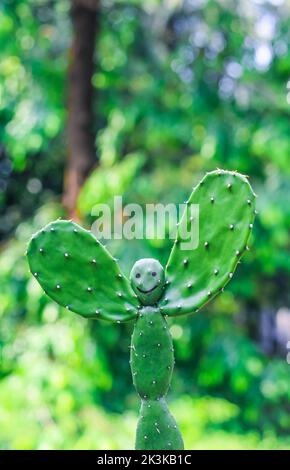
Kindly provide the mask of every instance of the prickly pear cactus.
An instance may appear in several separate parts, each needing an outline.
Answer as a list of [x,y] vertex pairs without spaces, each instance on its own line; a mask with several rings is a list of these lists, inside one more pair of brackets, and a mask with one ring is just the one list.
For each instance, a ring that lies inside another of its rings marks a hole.
[[[115,321],[123,321],[130,320],[136,317],[136,310],[139,303],[127,279],[122,273],[117,262],[97,239],[89,232],[71,221],[58,220],[46,226],[32,237],[27,252],[30,269],[32,273],[47,294],[60,305],[87,318],[97,318]],[[108,272],[111,277],[108,281]]]
[[[218,170],[207,174],[192,192],[178,227],[177,235],[165,271],[156,259],[145,259],[137,261],[132,269],[129,281],[121,271],[117,262],[92,234],[71,221],[54,221],[34,235],[30,241],[27,252],[28,260],[31,272],[47,294],[62,306],[87,318],[99,318],[118,322],[136,319],[132,337],[130,361],[134,385],[141,399],[141,407],[136,436],[136,449],[147,450],[183,450],[183,441],[177,425],[167,406],[165,398],[170,385],[174,362],[174,351],[171,337],[165,317],[194,313],[220,292],[231,278],[240,259],[246,250],[255,215],[255,196],[246,177],[236,172]],[[199,242],[194,249],[183,249],[184,234],[192,224],[192,204],[199,206]]]
[[171,380],[172,373],[174,365],[174,353],[171,335],[165,319],[158,308],[150,307],[144,307],[140,312],[134,331],[132,338],[131,355],[131,368],[135,387],[141,399],[141,408],[136,437],[136,449],[144,450],[173,449],[178,450],[183,449],[183,441],[174,418],[170,413],[165,400],[165,396],[168,390]]
[[[236,172],[218,170],[207,174],[194,189],[187,202],[187,207],[180,221],[176,238],[166,268],[166,277],[167,283],[166,294],[160,304],[161,310],[168,315],[172,316],[193,313],[203,306],[222,290],[232,277],[239,260],[248,248],[247,243],[252,229],[255,216],[255,195],[246,177]],[[199,242],[196,249],[189,251],[181,250],[182,240],[181,233],[185,233],[191,222],[191,213],[190,208],[193,203],[199,205]]]

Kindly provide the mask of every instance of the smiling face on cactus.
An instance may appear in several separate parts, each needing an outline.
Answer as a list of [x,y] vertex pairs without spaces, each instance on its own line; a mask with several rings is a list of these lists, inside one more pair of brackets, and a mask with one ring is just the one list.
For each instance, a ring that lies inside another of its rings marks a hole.
[[[32,237],[27,252],[30,269],[36,279],[48,295],[62,306],[87,318],[99,318],[104,320],[121,322],[136,319],[132,340],[130,361],[134,385],[141,399],[141,412],[137,428],[135,448],[141,450],[183,450],[183,443],[177,424],[168,409],[165,399],[170,384],[174,361],[173,346],[166,317],[195,313],[223,289],[231,278],[242,256],[248,249],[248,242],[255,216],[255,196],[246,177],[236,172],[217,170],[206,175],[194,189],[187,202],[186,208],[179,223],[175,241],[164,272],[160,262],[151,258],[137,261],[131,271],[130,282],[122,272],[117,261],[92,234],[73,222],[58,220],[49,224]],[[199,205],[199,243],[196,249],[183,248],[183,235],[191,225],[191,205]],[[162,295],[166,286],[166,295]]]
[[133,267],[131,271],[130,278],[132,287],[134,291],[140,300],[143,305],[154,305],[160,298],[162,294],[164,288],[165,282],[165,277],[163,268],[159,261],[154,259],[149,258],[147,259],[142,259],[136,262]]

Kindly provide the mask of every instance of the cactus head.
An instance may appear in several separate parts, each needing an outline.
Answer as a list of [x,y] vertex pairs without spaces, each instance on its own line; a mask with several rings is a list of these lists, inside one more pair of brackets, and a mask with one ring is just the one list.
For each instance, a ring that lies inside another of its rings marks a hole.
[[165,281],[164,271],[162,266],[159,261],[151,258],[139,260],[135,263],[131,271],[130,278],[131,284],[134,291],[143,305],[154,305],[160,298],[163,292]]

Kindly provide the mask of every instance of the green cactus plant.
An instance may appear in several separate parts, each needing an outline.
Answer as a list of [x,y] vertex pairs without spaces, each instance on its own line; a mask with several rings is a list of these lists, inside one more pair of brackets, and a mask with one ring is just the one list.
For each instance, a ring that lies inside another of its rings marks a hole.
[[[231,278],[241,257],[245,252],[255,216],[255,196],[246,177],[236,172],[218,170],[207,174],[192,192],[178,227],[177,234],[165,272],[159,261],[152,259],[138,260],[132,268],[129,281],[121,271],[117,262],[93,235],[73,222],[60,220],[51,223],[34,235],[29,244],[27,253],[30,270],[47,294],[62,306],[87,318],[97,318],[119,322],[136,320],[132,337],[130,361],[134,385],[141,399],[141,409],[137,428],[135,448],[143,450],[183,450],[183,441],[177,425],[167,406],[165,398],[171,381],[174,363],[173,344],[166,320],[166,316],[193,314],[220,292]],[[192,221],[191,210],[192,204],[199,204],[199,242],[196,249],[182,249],[183,235]]]

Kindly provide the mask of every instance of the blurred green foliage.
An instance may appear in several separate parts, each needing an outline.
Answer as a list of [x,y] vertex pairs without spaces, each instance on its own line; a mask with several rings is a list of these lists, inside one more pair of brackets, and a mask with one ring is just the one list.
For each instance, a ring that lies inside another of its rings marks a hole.
[[[95,109],[96,150],[101,164],[84,186],[78,202],[85,224],[92,223],[91,211],[97,202],[112,203],[114,194],[123,194],[126,203],[181,203],[204,172],[220,166],[249,174],[258,198],[259,214],[251,243],[252,249],[245,257],[229,287],[207,308],[194,317],[171,321],[177,362],[170,396],[173,410],[183,432],[187,448],[289,448],[290,407],[289,366],[286,361],[286,349],[276,347],[279,341],[275,312],[289,304],[290,153],[289,116],[290,91],[289,4],[284,0],[235,1],[201,0],[175,1],[103,0],[93,83],[96,90]],[[47,448],[128,448],[133,446],[138,403],[131,381],[128,361],[131,325],[113,325],[85,321],[64,311],[44,296],[29,274],[24,254],[26,243],[32,233],[47,222],[63,214],[58,202],[62,189],[62,176],[66,151],[64,139],[67,51],[70,42],[69,1],[4,0],[0,7],[0,231],[3,239],[0,258],[0,448],[40,449]],[[129,272],[134,261],[142,256],[154,256],[166,263],[171,243],[167,240],[112,241],[108,247],[119,258],[125,273]],[[265,332],[261,326],[263,315],[270,310],[273,314],[273,325]],[[261,346],[264,335],[271,338],[272,346],[266,355]],[[289,321],[283,334],[290,340]]]

